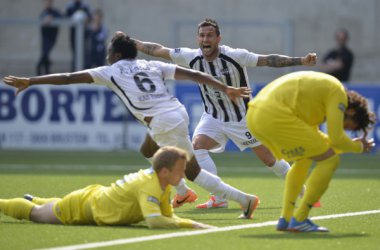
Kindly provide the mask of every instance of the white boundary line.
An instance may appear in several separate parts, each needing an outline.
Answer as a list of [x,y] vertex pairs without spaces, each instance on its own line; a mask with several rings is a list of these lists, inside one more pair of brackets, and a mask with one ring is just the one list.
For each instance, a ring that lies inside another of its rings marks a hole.
[[[122,245],[134,243],[165,239],[170,238],[183,237],[206,234],[212,233],[229,231],[238,230],[249,228],[258,228],[268,226],[276,225],[278,221],[268,221],[266,222],[249,224],[232,226],[224,227],[220,228],[210,229],[191,231],[171,233],[156,235],[138,237],[132,238],[107,241],[82,244],[60,247],[44,249],[42,250],[72,250],[87,249],[105,247],[109,246]],[[370,211],[352,212],[341,214],[335,214],[322,216],[312,217],[313,220],[317,220],[332,219],[346,217],[358,216],[363,215],[376,214],[380,213],[380,210],[368,210]]]

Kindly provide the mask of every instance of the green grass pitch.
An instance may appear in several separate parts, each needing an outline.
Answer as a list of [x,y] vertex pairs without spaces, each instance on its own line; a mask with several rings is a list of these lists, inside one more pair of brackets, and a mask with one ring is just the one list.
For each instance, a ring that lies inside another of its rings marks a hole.
[[[26,192],[40,196],[62,196],[69,192],[87,185],[96,183],[107,185],[129,172],[149,166],[140,154],[129,152],[101,152],[9,151],[1,150],[0,155],[0,198],[22,197]],[[349,250],[354,249],[380,249],[380,213],[319,220],[314,222],[330,229],[331,233],[320,233],[296,234],[276,232],[273,225],[251,228],[244,228],[228,231],[213,232],[205,234],[175,237],[108,246],[100,249],[232,249],[319,249]],[[264,167],[252,153],[225,153],[212,156],[216,161],[220,174],[224,181],[246,192],[257,194],[262,201],[254,215],[253,220],[239,220],[240,209],[238,203],[230,202],[229,208],[206,211],[195,209],[193,204],[184,206],[174,211],[179,216],[196,220],[223,228],[276,221],[280,213],[284,182]],[[26,221],[19,221],[0,214],[0,249],[41,249],[117,240],[122,239],[129,239],[133,242],[136,237],[165,235],[171,233],[183,233],[196,230],[149,230],[142,223],[132,226],[118,227],[42,225]],[[374,210],[380,210],[380,155],[347,155],[342,158],[340,166],[322,200],[322,207],[313,209],[310,216],[322,216]],[[198,202],[204,202],[208,197],[207,192],[190,183],[200,196]]]

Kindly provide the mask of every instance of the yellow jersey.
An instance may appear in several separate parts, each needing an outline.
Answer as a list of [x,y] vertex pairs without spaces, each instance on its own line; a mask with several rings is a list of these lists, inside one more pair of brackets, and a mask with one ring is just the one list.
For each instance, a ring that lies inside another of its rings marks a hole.
[[[275,110],[290,113],[299,118],[311,126],[316,127],[326,121],[329,139],[332,147],[342,152],[348,152],[359,153],[363,150],[360,142],[353,142],[345,133],[343,128],[344,118],[344,112],[348,105],[348,101],[345,89],[341,82],[334,77],[324,73],[309,71],[302,71],[291,73],[281,77],[271,82],[260,91],[248,105],[253,109],[256,107],[269,112]],[[256,123],[261,121],[252,121]]]
[[121,179],[107,187],[100,188],[94,195],[91,200],[91,208],[92,216],[96,224],[101,225],[123,225],[136,223],[151,218],[161,218],[158,223],[156,222],[155,227],[192,227],[192,220],[182,219],[174,215],[172,206],[170,202],[171,185],[168,185],[165,190],[162,190],[157,174],[152,168],[126,175]]

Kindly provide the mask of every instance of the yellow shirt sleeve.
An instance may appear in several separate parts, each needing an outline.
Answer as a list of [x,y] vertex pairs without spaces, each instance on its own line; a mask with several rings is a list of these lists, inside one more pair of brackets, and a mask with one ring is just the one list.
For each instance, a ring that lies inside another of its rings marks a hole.
[[172,217],[174,213],[173,208],[170,201],[171,188],[173,188],[169,185],[170,186],[167,186],[164,192],[164,193],[161,198],[160,209],[162,213],[162,215],[168,217]]
[[171,217],[161,216],[153,216],[145,219],[147,224],[149,228],[166,228],[170,229],[177,228],[193,228],[193,221],[189,219],[183,219],[175,216]]
[[[159,199],[156,197],[154,198],[150,196],[143,195],[140,197],[144,197],[140,203],[141,204],[146,204],[142,208],[145,219],[149,228],[193,228],[193,221],[188,219],[183,219],[174,215],[172,206],[170,202],[170,198],[171,186],[168,186],[163,193]],[[148,204],[144,202],[145,199],[149,200]]]
[[326,119],[328,134],[331,141],[332,147],[343,152],[362,153],[362,147],[361,142],[357,141],[357,142],[352,141],[352,139],[347,136],[344,130],[344,111],[347,106],[347,98],[346,94],[341,91],[337,90],[330,95],[327,103],[326,110]]

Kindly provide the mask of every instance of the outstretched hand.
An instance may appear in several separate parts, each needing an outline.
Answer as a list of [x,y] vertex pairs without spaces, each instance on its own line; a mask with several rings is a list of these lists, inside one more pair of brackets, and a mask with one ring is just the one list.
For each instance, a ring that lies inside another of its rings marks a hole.
[[368,140],[365,138],[360,138],[361,143],[362,141],[363,147],[363,152],[369,152],[375,147],[375,143],[373,138],[368,139]]
[[317,57],[316,53],[309,53],[301,59],[302,65],[307,66],[313,66],[315,65],[317,61]]
[[22,91],[28,87],[29,87],[30,83],[29,78],[20,77],[12,76],[6,76],[3,80],[4,83],[8,85],[16,88],[16,95],[17,95]]
[[198,222],[194,222],[193,224],[193,228],[200,229],[213,229],[217,228],[217,227],[210,225]]
[[243,87],[237,88],[228,86],[225,93],[235,104],[238,104],[236,99],[240,97],[243,98],[249,98],[252,91],[251,89],[247,87]]
[[363,147],[363,153],[369,152],[376,146],[373,138],[368,139],[366,138],[367,134],[367,131],[365,131],[363,136],[358,138],[354,138],[353,141],[360,141],[362,143]]

